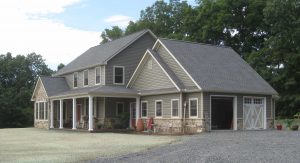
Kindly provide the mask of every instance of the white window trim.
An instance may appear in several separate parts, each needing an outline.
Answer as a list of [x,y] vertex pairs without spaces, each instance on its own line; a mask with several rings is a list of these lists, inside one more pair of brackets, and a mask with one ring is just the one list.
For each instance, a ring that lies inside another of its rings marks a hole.
[[[179,116],[180,104],[179,99],[171,99],[171,117],[174,118],[179,118]],[[178,116],[173,116],[173,101],[178,101]]]
[[[101,70],[102,72],[100,65],[99,67],[95,67],[95,85],[100,85],[101,83],[101,72],[102,74]],[[97,68],[99,68],[100,75],[99,73],[100,77],[100,80],[98,84],[97,82],[97,78],[96,80],[97,76]]]
[[118,104],[122,104],[123,106],[122,110],[124,111],[122,111],[124,114],[125,106],[124,102],[116,102],[116,116],[118,116]]
[[[89,70],[87,70],[89,69],[83,71],[83,87],[88,87],[89,85]],[[88,82],[86,86],[85,84],[85,80],[84,73],[87,71],[87,76]]]
[[[198,109],[199,111],[198,102],[198,98],[189,98],[189,118],[198,118]],[[197,115],[195,116],[191,116],[191,101],[194,101],[192,100],[196,100],[197,106],[196,104],[197,113],[196,111]]]
[[[77,88],[78,88],[78,72],[74,72],[73,75],[73,88]],[[77,86],[75,87],[74,84],[74,77],[76,73],[77,75]]]
[[[45,110],[46,110],[45,105],[48,105],[46,103],[48,102],[46,101],[37,101],[34,103],[38,103],[38,108],[37,107],[38,111],[38,115],[37,115],[35,120],[38,121],[48,121],[48,119],[45,119]],[[39,103],[43,103],[44,109],[44,118],[42,119],[41,120],[40,113],[40,104]],[[48,113],[49,115],[49,112]]]
[[[113,84],[118,85],[124,85],[125,83],[125,66],[113,66]],[[123,82],[121,83],[115,83],[115,68],[122,68],[123,70]]]
[[[162,118],[163,116],[163,100],[155,100],[155,118]],[[157,110],[157,102],[161,102],[161,116],[157,116],[156,112]]]
[[[148,117],[148,101],[141,101],[141,105],[140,110],[141,110],[140,114],[142,119],[144,119]],[[146,107],[147,105],[146,110],[146,116],[143,116],[142,111],[143,107],[142,109],[143,103],[146,103]]]

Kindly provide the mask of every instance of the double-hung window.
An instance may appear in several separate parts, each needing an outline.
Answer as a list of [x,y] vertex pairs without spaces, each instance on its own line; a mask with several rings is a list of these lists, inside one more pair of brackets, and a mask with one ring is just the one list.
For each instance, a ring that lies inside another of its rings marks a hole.
[[125,70],[123,69],[126,69],[122,66],[114,66],[114,71],[113,69],[114,78],[113,76],[114,82],[114,84],[118,84],[122,85],[124,84],[125,74]]
[[148,105],[146,101],[142,101],[141,104],[141,117],[143,118],[147,118],[147,109]]
[[162,100],[159,100],[155,101],[155,117],[162,117],[162,107],[163,103],[162,105]]
[[46,102],[36,102],[35,105],[35,119],[38,120],[48,120],[48,103]]
[[172,99],[171,102],[171,107],[172,117],[179,117],[179,100],[177,99]]
[[196,98],[193,98],[189,99],[189,109],[190,117],[194,118],[198,116],[198,99]]
[[95,70],[95,80],[96,84],[100,84],[101,82],[101,68],[100,67],[96,67]]
[[78,87],[78,72],[75,72],[73,75],[73,87],[76,88]]
[[84,82],[84,86],[88,86],[88,70],[86,70],[83,72]]

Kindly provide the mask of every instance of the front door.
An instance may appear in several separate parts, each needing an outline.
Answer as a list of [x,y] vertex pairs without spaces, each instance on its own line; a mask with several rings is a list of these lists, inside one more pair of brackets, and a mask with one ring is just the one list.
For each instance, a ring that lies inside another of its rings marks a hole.
[[137,103],[133,102],[131,103],[130,104],[130,124],[131,126],[129,127],[135,127],[136,125],[136,104]]
[[244,128],[249,130],[254,129],[263,129],[264,127],[264,118],[265,102],[264,98],[258,97],[244,97],[244,102],[243,106],[244,110],[243,109],[244,115]]

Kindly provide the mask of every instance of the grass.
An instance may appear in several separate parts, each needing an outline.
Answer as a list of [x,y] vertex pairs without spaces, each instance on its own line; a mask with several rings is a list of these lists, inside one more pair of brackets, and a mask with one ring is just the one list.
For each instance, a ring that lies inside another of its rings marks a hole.
[[0,129],[0,162],[79,162],[87,160],[92,160],[98,157],[108,157],[146,150],[146,149],[176,141],[179,138],[166,136],[157,136],[141,135],[127,134],[105,133],[93,133],[77,132],[48,130],[32,128],[19,128],[17,129]]
[[[283,126],[283,130],[287,130],[287,129],[286,125],[287,127],[286,119],[278,119],[280,120],[275,120],[275,128],[277,124],[281,124]],[[300,119],[293,119],[292,127],[294,125],[299,125],[300,127]]]

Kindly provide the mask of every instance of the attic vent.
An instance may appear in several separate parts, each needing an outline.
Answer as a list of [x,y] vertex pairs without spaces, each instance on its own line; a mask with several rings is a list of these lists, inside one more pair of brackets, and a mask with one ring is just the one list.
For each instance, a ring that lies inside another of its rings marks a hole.
[[147,63],[147,67],[148,69],[152,69],[152,59],[149,59]]

